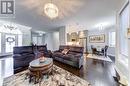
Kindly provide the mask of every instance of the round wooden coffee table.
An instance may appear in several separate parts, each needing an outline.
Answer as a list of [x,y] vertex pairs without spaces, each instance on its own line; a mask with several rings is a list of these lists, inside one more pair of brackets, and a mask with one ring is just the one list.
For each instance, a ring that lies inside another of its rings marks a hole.
[[44,75],[50,76],[48,75],[52,72],[53,64],[53,59],[51,58],[45,58],[47,59],[43,62],[40,62],[40,59],[32,60],[34,61],[30,62],[29,67],[29,72],[30,70],[29,76],[30,80],[29,81],[30,83],[33,79],[35,83],[36,83],[40,82],[43,78]]

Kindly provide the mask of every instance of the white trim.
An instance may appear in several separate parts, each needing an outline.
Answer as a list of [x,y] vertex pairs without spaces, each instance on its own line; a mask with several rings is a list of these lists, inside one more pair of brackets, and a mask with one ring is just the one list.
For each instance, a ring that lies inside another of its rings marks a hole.
[[20,24],[10,21],[0,20],[0,22],[7,23],[11,23],[16,25],[19,26],[23,27],[30,30],[32,29],[32,27]]
[[[116,19],[117,23],[116,21],[117,26],[116,33],[117,31],[116,38],[116,50],[115,48],[116,52],[116,69],[120,72],[121,76],[126,77],[127,77],[127,81],[129,78],[128,73],[130,73],[129,68],[128,70],[128,65],[130,64],[129,61],[130,61],[129,59],[126,64],[126,61],[118,59],[121,57],[125,57],[124,58],[126,57],[127,59],[127,56],[122,56],[124,55],[120,54],[120,43],[119,45],[120,36],[119,38],[120,34],[119,36],[120,25],[119,27],[120,23],[120,15],[127,5],[129,5],[129,2],[130,0],[127,0],[120,10],[121,11],[117,12],[117,19],[116,17],[117,21]],[[129,46],[128,45],[128,47],[129,47]],[[128,52],[129,52],[129,51],[128,50]]]
[[118,13],[119,16],[125,8],[129,3],[129,0],[127,0],[121,8]]
[[[124,65],[125,67],[128,67],[128,57],[125,56],[122,56],[122,54],[119,55],[118,61],[122,63],[122,65]],[[120,58],[122,58],[121,60]],[[124,58],[124,59],[123,58]],[[123,60],[122,60],[123,59]]]
[[109,54],[106,56],[110,56],[115,57],[115,55],[107,53]]
[[115,70],[116,70],[120,77],[120,81],[124,81],[125,82],[121,84],[125,84],[128,85],[128,79],[125,75],[124,77],[124,73],[123,75],[122,73],[117,66],[115,66]]
[[[128,86],[130,86],[130,68],[129,70],[130,64],[130,45],[128,45],[128,58],[129,56],[128,60],[128,64],[129,74],[128,73],[129,77],[129,82]],[[130,23],[130,10],[129,12],[129,23]],[[130,44],[130,39],[128,39],[128,44]],[[130,9],[130,4],[129,5],[129,11]],[[129,28],[130,28],[130,24],[129,24]],[[130,2],[130,0],[128,1]]]
[[0,54],[0,57],[9,56],[13,55],[13,53],[9,53],[5,54]]

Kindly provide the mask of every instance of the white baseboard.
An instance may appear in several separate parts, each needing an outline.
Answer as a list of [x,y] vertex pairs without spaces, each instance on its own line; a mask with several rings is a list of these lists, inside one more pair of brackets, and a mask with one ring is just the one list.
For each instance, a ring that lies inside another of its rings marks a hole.
[[7,53],[9,54],[0,54],[0,57],[10,56],[14,54],[11,53]]
[[124,76],[118,68],[118,67],[115,66],[115,70],[116,70],[120,77],[120,78],[119,82],[127,86],[128,86],[128,81],[126,77],[127,76]]

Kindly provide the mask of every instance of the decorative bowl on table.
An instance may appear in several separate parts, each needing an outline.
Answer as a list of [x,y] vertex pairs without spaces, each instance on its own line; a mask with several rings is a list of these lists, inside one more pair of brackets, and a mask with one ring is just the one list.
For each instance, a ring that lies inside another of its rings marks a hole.
[[46,61],[46,58],[44,57],[40,57],[39,60],[40,63],[42,63]]

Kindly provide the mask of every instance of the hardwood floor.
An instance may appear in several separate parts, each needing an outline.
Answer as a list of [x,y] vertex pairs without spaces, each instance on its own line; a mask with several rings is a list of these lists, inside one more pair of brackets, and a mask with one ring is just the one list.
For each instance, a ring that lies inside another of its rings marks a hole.
[[2,86],[3,79],[12,75],[13,75],[13,58],[11,57],[3,57],[5,58],[0,58],[0,86]]
[[[66,70],[67,70],[72,73],[90,82],[92,86],[118,86],[114,80],[112,76],[116,75],[115,74],[115,72],[113,68],[113,63],[106,62],[90,59],[89,59],[86,57],[84,57],[84,61],[83,65],[84,64],[82,68],[80,70],[72,67],[68,65],[61,63],[57,61],[54,61],[54,64]],[[0,59],[0,86],[2,86],[2,84],[3,78],[7,77],[13,74],[13,58],[11,57],[7,58]]]
[[116,82],[114,81],[113,76],[115,76],[115,71],[113,67],[113,63],[105,62],[96,60],[90,59],[86,57],[84,59],[84,64],[82,68],[80,70],[72,67],[68,65],[55,61],[54,60],[54,64],[66,70],[67,70],[72,73],[90,82],[92,86],[118,86]]

